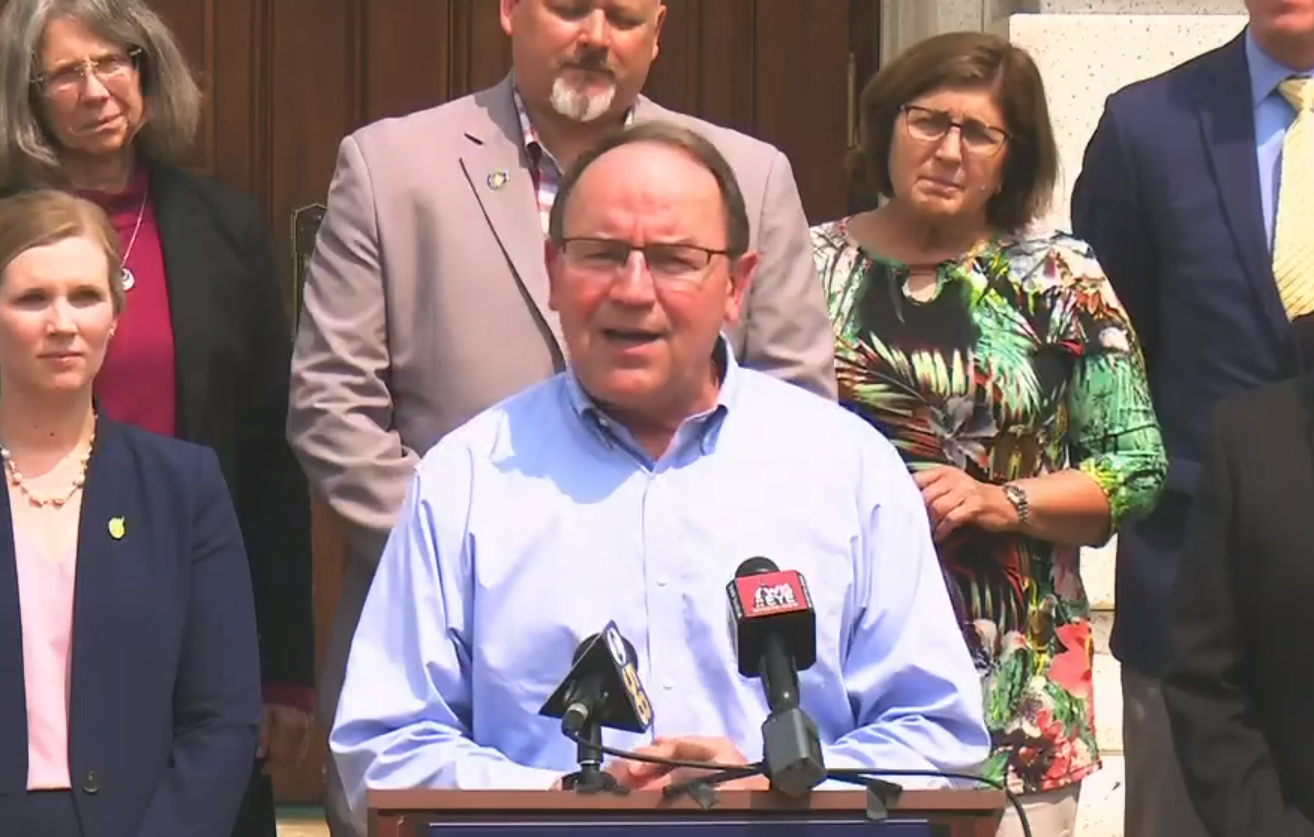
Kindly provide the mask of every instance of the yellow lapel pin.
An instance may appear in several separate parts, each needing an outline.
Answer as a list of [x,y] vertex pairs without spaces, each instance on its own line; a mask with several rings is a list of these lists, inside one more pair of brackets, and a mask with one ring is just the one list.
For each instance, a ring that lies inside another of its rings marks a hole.
[[122,517],[114,517],[109,520],[108,525],[108,530],[111,537],[116,540],[120,540],[124,537],[126,530],[125,519]]

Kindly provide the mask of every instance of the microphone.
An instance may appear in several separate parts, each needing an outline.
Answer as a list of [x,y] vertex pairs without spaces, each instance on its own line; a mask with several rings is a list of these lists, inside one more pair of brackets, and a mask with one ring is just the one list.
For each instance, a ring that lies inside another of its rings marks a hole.
[[825,779],[826,773],[816,724],[799,706],[798,671],[811,667],[816,661],[816,619],[805,579],[796,571],[781,571],[772,560],[757,556],[742,562],[726,589],[739,672],[745,677],[760,677],[771,713],[763,725],[765,771],[774,787],[789,796],[804,796]]
[[589,636],[575,649],[571,669],[558,687],[540,709],[540,716],[562,719],[562,732],[569,737],[579,734],[589,726],[607,727],[638,733],[646,732],[651,725],[653,714],[651,703],[638,677],[634,647],[619,631],[615,623],[611,620],[600,633]]
[[563,777],[562,788],[586,794],[605,792],[621,794],[626,790],[609,774],[601,771],[602,753],[602,727],[608,727],[642,734],[648,730],[654,717],[651,703],[638,677],[634,647],[619,631],[614,621],[609,621],[602,631],[587,638],[575,649],[570,670],[562,682],[540,709],[539,715],[561,719],[562,734],[576,742],[579,771]]

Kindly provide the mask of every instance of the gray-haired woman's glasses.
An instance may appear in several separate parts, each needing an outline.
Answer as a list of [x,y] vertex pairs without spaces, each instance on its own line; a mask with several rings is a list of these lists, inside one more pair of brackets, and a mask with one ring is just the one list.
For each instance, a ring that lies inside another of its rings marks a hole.
[[143,51],[135,46],[124,53],[115,53],[87,59],[77,63],[54,69],[47,73],[38,74],[31,82],[48,95],[56,96],[81,91],[86,80],[93,74],[103,85],[111,86],[128,79],[136,68]]

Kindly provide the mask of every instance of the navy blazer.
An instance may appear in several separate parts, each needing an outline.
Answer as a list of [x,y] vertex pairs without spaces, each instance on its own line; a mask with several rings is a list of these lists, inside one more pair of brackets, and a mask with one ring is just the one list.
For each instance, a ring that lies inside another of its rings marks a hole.
[[1168,484],[1156,511],[1119,534],[1116,586],[1117,610],[1111,646],[1123,663],[1152,676],[1161,676],[1168,658],[1168,603],[1187,513],[1208,445],[1210,416],[1220,398],[1279,380],[1290,373],[1290,327],[1276,288],[1263,220],[1255,145],[1253,110],[1244,35],[1158,77],[1129,86],[1111,96],[1086,151],[1083,170],[1073,189],[1072,210],[1074,233],[1090,243],[1136,327],[1145,353],[1150,383],[1169,458]]
[[[69,754],[72,789],[86,837],[228,837],[251,772],[261,711],[260,663],[250,574],[234,509],[215,454],[206,448],[101,419],[84,489],[80,518],[71,655]],[[18,593],[8,493],[0,494],[0,742],[0,824],[19,825],[26,819],[27,733]],[[121,517],[125,528],[120,539],[110,535],[110,520]]]

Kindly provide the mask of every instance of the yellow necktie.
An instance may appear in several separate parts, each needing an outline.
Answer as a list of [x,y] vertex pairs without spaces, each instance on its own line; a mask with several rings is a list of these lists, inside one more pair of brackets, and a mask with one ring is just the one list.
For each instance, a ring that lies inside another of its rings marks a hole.
[[1276,217],[1273,268],[1280,296],[1289,317],[1293,319],[1314,310],[1314,78],[1290,78],[1280,84],[1279,91],[1298,113],[1287,131],[1282,150],[1280,190]]

